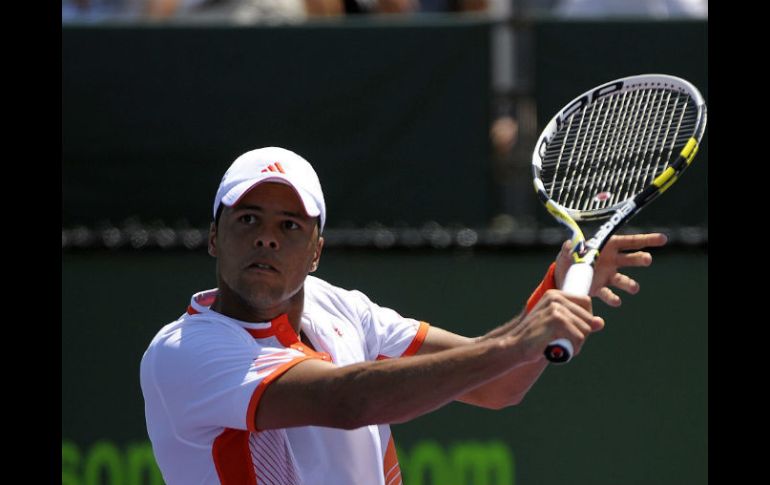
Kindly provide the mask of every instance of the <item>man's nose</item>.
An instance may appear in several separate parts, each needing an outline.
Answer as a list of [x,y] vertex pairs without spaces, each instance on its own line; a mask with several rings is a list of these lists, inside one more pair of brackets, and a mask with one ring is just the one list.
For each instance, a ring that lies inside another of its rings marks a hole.
[[267,229],[263,229],[258,235],[255,241],[256,247],[267,247],[273,249],[278,249],[279,245],[278,240],[273,231]]

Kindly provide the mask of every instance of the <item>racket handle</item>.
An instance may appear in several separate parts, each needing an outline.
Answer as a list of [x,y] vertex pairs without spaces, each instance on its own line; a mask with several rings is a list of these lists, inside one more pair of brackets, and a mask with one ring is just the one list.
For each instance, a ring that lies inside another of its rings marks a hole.
[[592,264],[582,263],[576,263],[571,265],[567,272],[563,285],[561,289],[565,292],[577,295],[588,295],[592,281],[594,270]]
[[[565,292],[577,295],[588,295],[592,281],[594,271],[592,265],[584,263],[575,263],[568,269],[562,289]],[[569,340],[563,338],[552,341],[546,348],[544,354],[549,361],[555,363],[564,363],[569,362],[574,354],[574,348]]]
[[566,363],[571,359],[574,353],[574,349],[572,343],[567,339],[561,338],[553,341],[546,347],[545,355],[548,360],[553,363]]

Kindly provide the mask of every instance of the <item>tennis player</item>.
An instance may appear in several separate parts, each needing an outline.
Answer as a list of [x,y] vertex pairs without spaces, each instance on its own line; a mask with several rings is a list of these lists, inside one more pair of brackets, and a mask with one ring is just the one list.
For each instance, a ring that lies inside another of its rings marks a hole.
[[[520,315],[483,336],[472,338],[458,335],[377,305],[360,291],[342,289],[309,274],[318,268],[323,248],[326,209],[320,182],[312,166],[303,157],[282,148],[270,147],[249,151],[235,160],[222,178],[214,200],[208,247],[209,254],[216,259],[217,288],[194,294],[185,313],[156,333],[141,361],[141,380],[148,432],[159,467],[167,484],[391,485],[402,481],[389,424],[408,421],[457,400],[494,410],[519,403],[549,363],[542,353],[548,343],[558,338],[570,339],[577,355],[588,336],[604,327],[604,321],[593,314],[589,296],[572,296],[557,290],[570,263],[567,242]],[[617,269],[650,265],[651,255],[639,249],[666,244],[662,233],[616,237],[606,247],[597,266],[591,294],[616,307],[622,302],[610,285],[634,295],[640,287]]]

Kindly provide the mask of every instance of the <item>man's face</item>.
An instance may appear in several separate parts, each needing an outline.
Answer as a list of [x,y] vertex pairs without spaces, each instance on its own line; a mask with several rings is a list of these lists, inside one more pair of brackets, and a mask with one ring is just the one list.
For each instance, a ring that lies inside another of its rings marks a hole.
[[308,273],[316,269],[323,245],[323,238],[319,238],[317,218],[308,216],[296,192],[289,186],[278,183],[265,182],[256,186],[243,197],[236,206],[224,208],[217,226],[212,225],[209,237],[209,254],[217,258],[217,266],[220,294],[223,304],[229,305],[228,313],[243,318],[248,315],[261,317],[266,320],[288,311],[292,304],[292,299],[300,290]]

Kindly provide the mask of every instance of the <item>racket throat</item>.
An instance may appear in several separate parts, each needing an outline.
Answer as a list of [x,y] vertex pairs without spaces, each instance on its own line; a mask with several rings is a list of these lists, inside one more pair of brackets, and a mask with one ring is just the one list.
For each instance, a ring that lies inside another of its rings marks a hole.
[[623,223],[637,211],[637,205],[635,200],[631,199],[614,213],[613,214],[608,221],[603,224],[596,233],[585,245],[590,249],[600,250],[609,238],[617,229]]
[[596,248],[592,248],[584,246],[581,251],[576,251],[572,253],[573,264],[584,264],[593,265],[596,259],[599,255],[599,250]]

